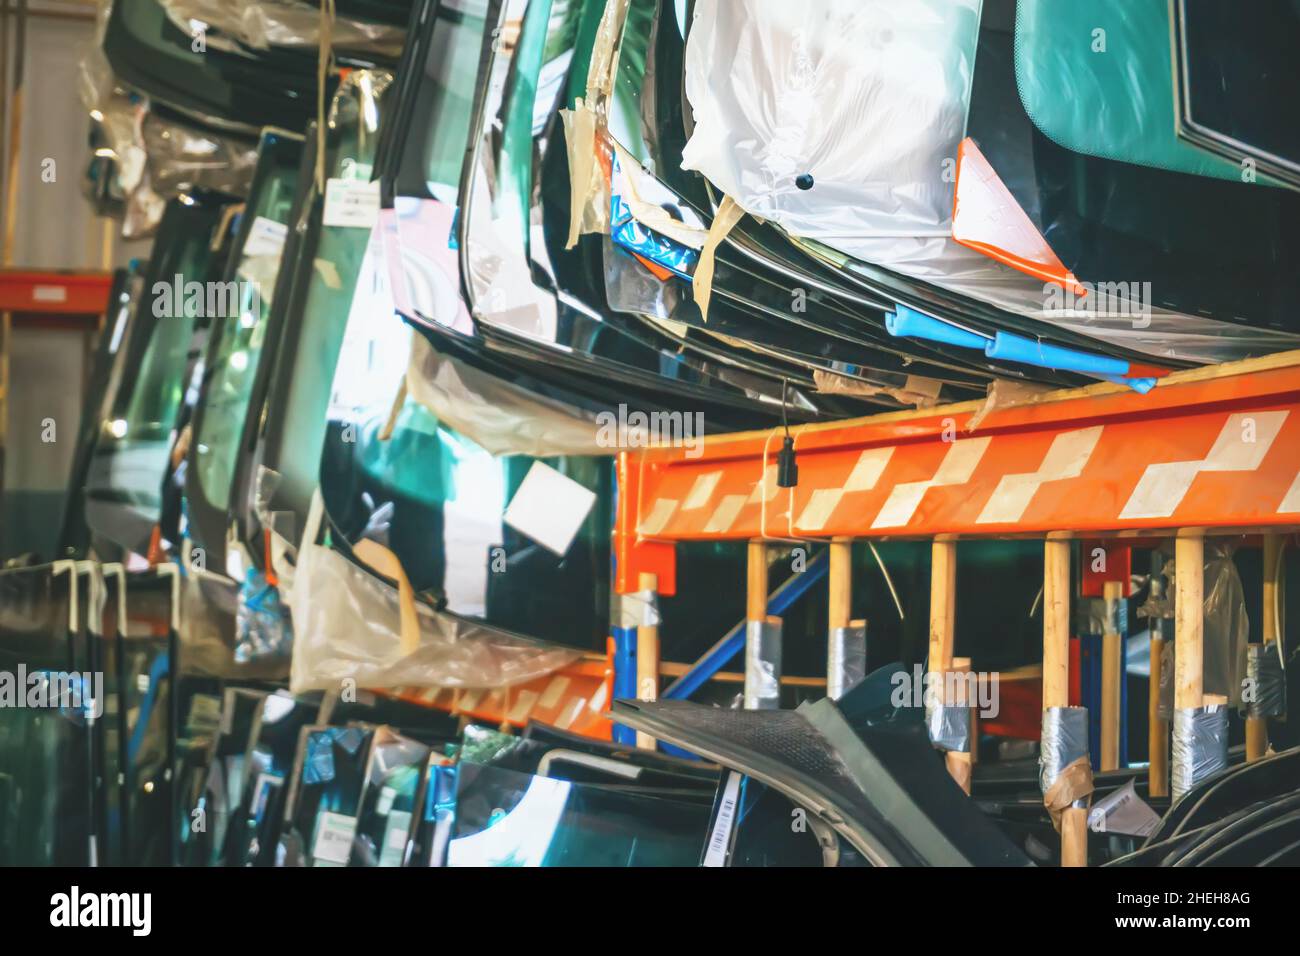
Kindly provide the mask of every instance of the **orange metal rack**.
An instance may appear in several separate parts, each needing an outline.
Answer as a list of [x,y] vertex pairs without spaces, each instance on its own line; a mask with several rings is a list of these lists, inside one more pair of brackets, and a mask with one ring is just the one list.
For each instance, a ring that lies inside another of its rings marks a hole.
[[1014,406],[988,411],[972,432],[968,425],[985,406],[981,401],[791,428],[798,465],[797,487],[777,488],[776,461],[783,430],[710,436],[694,449],[657,447],[621,454],[616,542],[619,594],[636,591],[640,573],[658,574],[660,595],[674,594],[673,544],[692,540],[826,540],[836,538],[933,538],[1068,535],[1150,537],[1198,528],[1220,532],[1300,528],[1300,351],[1171,374],[1146,396],[1111,383],[1044,394]]
[[[851,539],[902,538],[933,540],[929,667],[933,675],[969,670],[970,660],[953,657],[956,538],[1042,537],[1044,548],[1042,701],[1045,712],[1070,705],[1071,539],[1112,538],[1114,550],[1162,536],[1176,539],[1175,706],[1181,710],[1225,702],[1202,693],[1202,576],[1205,535],[1263,533],[1265,552],[1277,558],[1266,571],[1265,587],[1280,588],[1280,535],[1300,528],[1300,350],[1171,374],[1145,395],[1112,383],[1039,394],[1012,405],[980,401],[790,428],[799,474],[794,488],[778,487],[778,456],[786,429],[710,436],[692,448],[659,446],[621,453],[618,464],[619,500],[614,537],[618,594],[639,593],[642,607],[676,591],[675,547],[685,541],[749,540],[750,623],[758,623],[766,600],[765,542],[829,541],[832,631],[848,624]],[[1081,792],[1052,788],[1044,799],[1059,816],[1063,865],[1086,864],[1086,785]],[[1168,793],[1168,727],[1152,720],[1150,789],[1153,796]],[[1111,694],[1102,699],[1102,727],[1118,727],[1120,656],[1108,657]],[[969,793],[973,753],[947,753],[948,771]],[[654,681],[638,681],[638,696],[653,701],[659,691]],[[1263,754],[1264,730],[1255,725],[1251,758]],[[1122,599],[1125,581],[1105,586],[1108,601]],[[1158,655],[1152,655],[1152,698],[1160,681]],[[1264,640],[1277,639],[1277,627],[1265,622]],[[1102,744],[1114,749],[1114,731],[1103,730]]]

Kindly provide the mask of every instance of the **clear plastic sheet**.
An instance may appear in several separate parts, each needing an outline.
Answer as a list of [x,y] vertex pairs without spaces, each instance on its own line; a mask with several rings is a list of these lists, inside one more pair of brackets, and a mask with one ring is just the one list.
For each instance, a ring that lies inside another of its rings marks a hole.
[[879,0],[833,0],[811,7],[772,0],[745,3],[699,0],[686,44],[685,90],[696,124],[683,153],[682,168],[698,171],[751,214],[779,224],[793,234],[816,239],[849,254],[865,258],[858,244],[863,237],[946,236],[953,205],[953,181],[941,173],[953,161],[966,128],[982,0],[921,0],[905,5]]
[[149,103],[120,89],[98,43],[82,59],[79,70],[79,94],[84,106],[100,124],[119,167],[119,180],[127,201],[122,235],[130,239],[150,236],[160,222],[167,200],[185,190],[198,186],[244,197],[248,192],[257,161],[256,144],[217,136],[182,123],[160,119],[149,108]]
[[1221,705],[1208,705],[1195,708],[1180,708],[1175,711],[1171,753],[1172,796],[1175,802],[1200,783],[1227,768],[1228,728],[1228,708]]
[[180,577],[180,609],[178,630],[183,670],[188,674],[236,680],[278,680],[288,675],[288,655],[262,655],[241,662],[236,659],[237,634],[236,619],[239,600],[239,585],[222,574],[191,569]]
[[1271,643],[1261,644],[1251,644],[1247,645],[1246,681],[1250,689],[1249,696],[1242,690],[1245,716],[1258,719],[1286,717],[1286,673],[1278,656],[1276,644]]
[[406,381],[410,397],[430,411],[440,422],[468,438],[492,455],[530,455],[538,458],[561,455],[609,455],[618,449],[599,445],[600,428],[594,416],[527,391],[436,351],[422,336],[413,335]]
[[662,280],[650,272],[643,263],[639,262],[625,249],[617,245],[608,237],[603,237],[603,259],[606,298],[610,308],[616,311],[649,316],[663,320],[670,319],[682,299],[678,284],[670,280]]
[[[856,253],[858,258],[1036,321],[1043,321],[1157,359],[1207,363],[1226,362],[1300,347],[1300,336],[1270,328],[1225,324],[1203,316],[1190,315],[1133,301],[1121,291],[1111,295],[1109,310],[1045,309],[1045,284],[946,238],[861,240]],[[862,268],[851,260],[845,267],[851,271]]]
[[[197,22],[213,28],[252,48],[265,50],[273,46],[317,48],[320,44],[320,12],[318,4],[295,0],[159,0],[171,20],[186,33],[192,33]],[[395,58],[400,54],[405,37],[405,30],[395,26],[336,16],[330,30],[331,45],[336,49],[371,52]],[[208,42],[218,41],[214,36]]]
[[1225,696],[1231,706],[1240,706],[1242,701],[1242,681],[1246,674],[1246,651],[1250,629],[1241,579],[1232,557],[1232,547],[1223,542],[1207,541],[1204,586],[1203,693]]
[[779,619],[771,619],[764,621],[746,621],[744,704],[745,709],[780,709],[780,680],[782,668],[782,627]]
[[858,624],[832,629],[829,638],[827,696],[836,701],[865,678],[867,662],[866,624]]
[[414,653],[403,654],[398,591],[331,549],[310,543],[301,551],[291,603],[296,637],[289,685],[295,694],[315,689],[338,690],[344,680],[354,680],[357,687],[377,689],[411,687],[497,688],[543,677],[579,658],[580,652],[517,637],[437,612],[423,604],[418,604],[419,644]]
[[292,624],[287,608],[282,602],[278,588],[269,582],[262,572],[250,567],[246,571],[239,590],[236,618],[236,642],[234,650],[235,663],[242,664],[261,657],[287,656],[291,648],[293,637]]

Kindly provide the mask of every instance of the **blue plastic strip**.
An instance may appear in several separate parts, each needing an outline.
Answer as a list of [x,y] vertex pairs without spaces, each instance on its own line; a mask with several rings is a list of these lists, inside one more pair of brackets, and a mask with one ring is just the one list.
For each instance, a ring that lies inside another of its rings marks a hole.
[[1129,373],[1129,362],[1101,355],[1096,355],[1033,340],[1025,337],[999,330],[985,346],[986,357],[1049,368],[1074,371],[1099,376],[1108,375],[1124,377]]
[[[621,194],[612,191],[610,213],[611,239],[617,244],[639,255],[668,269],[682,278],[690,279],[699,258],[699,252],[651,229],[636,220]],[[620,167],[616,157],[613,162],[614,174],[618,174]]]
[[899,304],[893,313],[886,313],[885,320],[886,329],[891,335],[919,338],[965,348],[985,349],[990,342],[988,338]]
[[1118,384],[1124,385],[1144,395],[1156,386],[1157,380],[1154,378],[1129,378],[1117,376],[1103,375],[1099,378]]
[[[746,628],[745,621],[741,621],[725,636],[704,654],[689,670],[670,685],[660,696],[666,699],[686,699],[744,649]],[[767,609],[769,614],[780,615],[786,611],[814,585],[825,578],[829,566],[828,551],[823,551],[810,560],[805,570],[794,574],[770,596]]]

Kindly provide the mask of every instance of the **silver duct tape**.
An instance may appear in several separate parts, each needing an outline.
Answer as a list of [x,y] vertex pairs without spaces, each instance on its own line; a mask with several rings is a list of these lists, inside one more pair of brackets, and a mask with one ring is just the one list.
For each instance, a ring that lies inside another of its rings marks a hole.
[[744,709],[780,709],[780,681],[782,666],[782,628],[780,622],[751,620],[746,622]]
[[948,752],[965,753],[970,752],[971,708],[967,705],[927,702],[926,711],[927,728],[932,745],[937,749]]
[[827,682],[827,696],[833,700],[837,700],[859,683],[866,676],[867,653],[865,624],[832,629],[829,636]]
[[619,596],[619,618],[621,627],[627,629],[645,626],[658,626],[660,622],[657,594],[652,591],[643,591]]
[[1159,693],[1157,703],[1157,715],[1160,720],[1168,722],[1173,719],[1174,705],[1174,667],[1175,663],[1174,644],[1173,640],[1165,640],[1161,650],[1161,657],[1159,687]]
[[1228,740],[1228,708],[1224,705],[1208,705],[1195,708],[1180,708],[1175,711],[1171,757],[1173,799],[1176,801],[1198,784],[1226,768]]
[[[1080,759],[1087,760],[1089,755],[1088,732],[1088,710],[1083,707],[1053,707],[1043,711],[1039,765],[1040,790],[1046,795],[1066,768]],[[1085,797],[1073,801],[1074,807],[1086,807],[1088,802]]]
[[1286,688],[1285,671],[1278,656],[1276,646],[1269,644],[1247,644],[1246,685],[1243,689],[1246,716],[1259,719],[1273,717],[1284,717],[1286,713]]

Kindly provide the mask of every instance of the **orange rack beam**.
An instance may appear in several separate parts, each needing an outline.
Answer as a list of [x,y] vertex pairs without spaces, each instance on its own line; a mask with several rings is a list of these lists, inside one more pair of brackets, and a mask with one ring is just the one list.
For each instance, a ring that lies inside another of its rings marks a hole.
[[1111,383],[1047,393],[1013,406],[988,411],[973,430],[968,426],[986,404],[979,401],[792,428],[799,480],[792,490],[776,487],[776,460],[783,429],[712,436],[694,448],[654,447],[619,455],[619,507],[615,535],[618,593],[635,592],[641,572],[658,574],[660,594],[675,593],[675,542],[701,540],[986,537],[1084,533],[1091,537],[1169,535],[1181,529],[1212,528],[1221,533],[1300,528],[1300,350],[1171,374],[1145,396]]
[[599,739],[610,739],[612,725],[608,718],[613,676],[612,658],[584,657],[546,676],[508,688],[454,690],[450,688],[407,688],[383,692],[408,702],[464,716],[475,721],[523,728],[532,719],[575,733]]
[[23,315],[47,315],[97,317],[106,311],[113,276],[109,272],[0,270],[0,310]]

